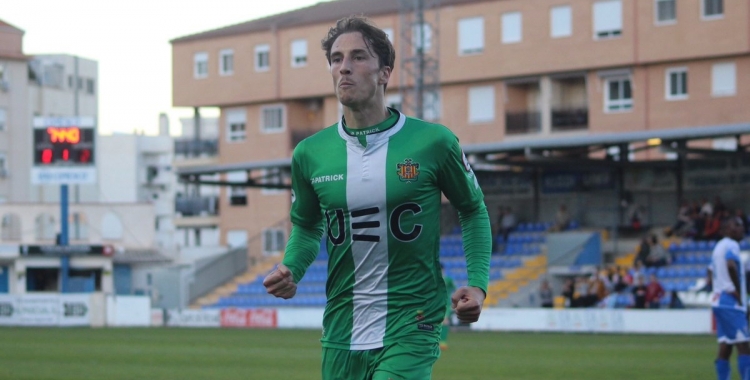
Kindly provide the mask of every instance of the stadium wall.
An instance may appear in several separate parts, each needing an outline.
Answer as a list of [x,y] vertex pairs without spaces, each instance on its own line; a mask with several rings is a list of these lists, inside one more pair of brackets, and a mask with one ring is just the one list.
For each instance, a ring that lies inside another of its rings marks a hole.
[[[709,309],[663,310],[553,309],[489,308],[484,310],[479,321],[471,325],[471,330],[484,331],[520,331],[543,332],[597,333],[687,334],[709,334],[713,332],[711,313]],[[229,308],[223,309],[189,310],[172,310],[152,309],[152,326],[183,327],[238,328],[276,328],[321,329],[323,317],[323,308],[295,308],[243,309]]]
[[123,296],[105,295],[101,293],[69,294],[48,294],[0,295],[0,326],[72,327],[77,326],[101,327],[106,326],[114,327],[137,326],[143,327],[151,325],[150,304],[150,298],[143,296]]

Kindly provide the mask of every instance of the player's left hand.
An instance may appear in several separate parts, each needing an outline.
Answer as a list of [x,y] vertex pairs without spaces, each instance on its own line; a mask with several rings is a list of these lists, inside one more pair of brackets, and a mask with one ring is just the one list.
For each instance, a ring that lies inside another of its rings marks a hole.
[[457,289],[453,294],[451,298],[452,303],[452,307],[458,319],[462,323],[472,323],[478,321],[482,308],[485,297],[484,293],[481,289],[474,287],[464,286]]

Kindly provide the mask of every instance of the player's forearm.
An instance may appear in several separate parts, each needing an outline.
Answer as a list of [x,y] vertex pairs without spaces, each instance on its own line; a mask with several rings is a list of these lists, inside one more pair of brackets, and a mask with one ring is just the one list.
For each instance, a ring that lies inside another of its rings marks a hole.
[[492,245],[491,241],[492,239],[489,219],[486,207],[482,204],[481,206],[469,212],[459,212],[459,219],[462,230],[463,238],[463,246],[466,257],[468,277],[468,285],[479,288],[486,293],[489,281],[489,270]]
[[284,257],[282,263],[291,270],[295,283],[300,281],[311,264],[315,259],[320,249],[320,243],[323,232],[322,223],[313,228],[303,227],[297,225],[293,225],[289,240],[286,247]]

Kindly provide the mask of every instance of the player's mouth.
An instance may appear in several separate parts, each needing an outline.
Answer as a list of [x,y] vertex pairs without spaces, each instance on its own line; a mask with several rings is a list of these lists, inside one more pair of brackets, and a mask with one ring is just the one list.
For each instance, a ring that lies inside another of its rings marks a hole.
[[342,88],[346,88],[354,86],[354,83],[352,82],[346,81],[342,81],[339,83],[339,87]]

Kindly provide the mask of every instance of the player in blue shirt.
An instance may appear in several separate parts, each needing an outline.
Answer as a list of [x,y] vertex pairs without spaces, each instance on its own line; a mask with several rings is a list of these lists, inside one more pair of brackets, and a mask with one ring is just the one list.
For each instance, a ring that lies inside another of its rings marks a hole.
[[750,380],[750,352],[747,313],[747,298],[745,288],[745,275],[740,256],[740,250],[738,242],[744,238],[744,226],[742,220],[735,218],[729,218],[722,223],[722,233],[724,238],[717,243],[712,254],[713,276],[712,310],[716,321],[717,338],[719,345],[718,354],[715,365],[718,380],[729,380],[731,375],[731,368],[729,362],[733,346],[737,346],[738,356],[738,367],[742,380]]

